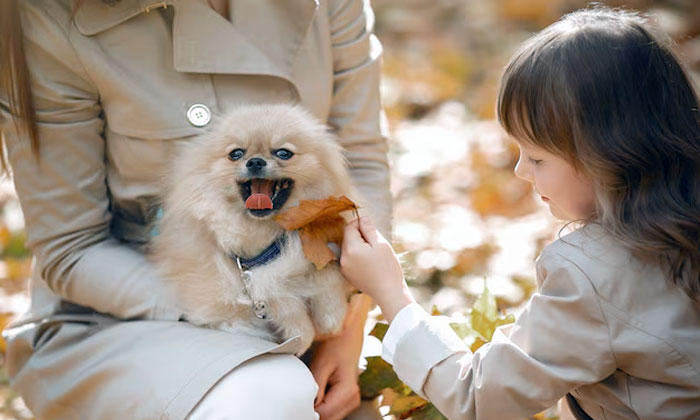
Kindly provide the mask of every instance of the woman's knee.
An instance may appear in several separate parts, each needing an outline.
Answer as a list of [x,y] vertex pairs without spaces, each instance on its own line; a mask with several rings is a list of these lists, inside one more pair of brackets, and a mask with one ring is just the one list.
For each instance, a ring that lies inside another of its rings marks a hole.
[[312,374],[306,365],[297,357],[287,354],[267,354],[258,357],[242,365],[246,371],[244,375],[252,382],[257,381],[257,390],[271,397],[278,397],[285,400],[298,401],[311,401],[312,406],[318,387]]
[[211,419],[250,418],[262,419],[291,418],[302,420],[314,420],[318,418],[313,409],[314,400],[317,390],[317,385],[309,369],[295,356],[284,354],[265,354],[243,363],[231,371],[212,387],[190,414],[189,420]]

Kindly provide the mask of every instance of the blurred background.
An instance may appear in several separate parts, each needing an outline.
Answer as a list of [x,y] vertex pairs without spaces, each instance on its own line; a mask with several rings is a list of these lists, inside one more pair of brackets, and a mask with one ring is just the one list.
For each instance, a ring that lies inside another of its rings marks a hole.
[[[587,1],[571,0],[371,0],[376,16],[376,32],[384,47],[382,94],[391,132],[390,149],[393,176],[392,189],[395,199],[394,244],[403,257],[411,286],[425,308],[436,307],[446,315],[464,311],[481,291],[486,277],[502,311],[517,312],[534,290],[534,261],[541,248],[556,237],[562,225],[551,217],[543,204],[536,200],[529,185],[513,176],[512,170],[517,160],[517,150],[494,121],[495,104],[501,70],[520,43],[567,12],[586,6]],[[10,180],[5,178],[0,184],[0,329],[27,306],[26,281],[30,267],[30,255],[24,247],[24,227],[21,211]],[[628,0],[602,2],[611,6],[637,10],[650,14],[661,28],[673,38],[676,50],[690,70],[696,86],[700,86],[700,0]],[[6,375],[0,364],[0,420],[33,418],[22,402],[9,388]],[[0,353],[4,351],[4,344],[0,338]]]
[[[517,147],[504,134],[495,120],[495,106],[502,69],[522,41],[568,12],[592,4],[582,0],[374,0],[377,34],[384,45],[383,101],[391,126],[391,157],[395,203],[394,244],[402,252],[411,274],[410,281],[426,306],[436,305],[443,312],[457,311],[466,306],[483,287],[483,277],[487,276],[489,288],[498,296],[501,309],[518,308],[533,290],[534,260],[543,246],[556,237],[562,225],[552,218],[543,203],[535,199],[530,185],[514,177],[512,172],[517,159]],[[612,7],[637,10],[649,15],[674,41],[678,54],[691,71],[696,86],[700,86],[700,0],[616,0],[601,2]]]

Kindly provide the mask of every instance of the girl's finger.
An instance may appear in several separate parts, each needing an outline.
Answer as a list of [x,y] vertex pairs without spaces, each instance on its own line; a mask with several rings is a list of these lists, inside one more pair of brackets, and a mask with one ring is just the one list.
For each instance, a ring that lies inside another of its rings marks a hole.
[[366,242],[361,233],[358,229],[359,223],[357,219],[348,223],[345,227],[344,232],[343,247],[346,247],[347,244],[359,242],[362,243]]
[[373,246],[377,243],[377,231],[371,218],[367,217],[361,217],[359,221],[359,230],[362,236],[366,242]]

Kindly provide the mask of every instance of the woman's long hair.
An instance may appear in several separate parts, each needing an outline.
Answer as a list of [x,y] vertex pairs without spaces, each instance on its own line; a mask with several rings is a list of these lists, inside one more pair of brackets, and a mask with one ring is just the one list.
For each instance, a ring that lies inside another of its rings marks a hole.
[[[39,138],[34,103],[32,96],[30,74],[24,50],[22,28],[19,7],[20,0],[0,0],[0,100],[7,102],[9,113],[12,115],[17,131],[28,136],[34,156],[38,156],[39,146]],[[80,6],[85,0],[75,0],[73,14]],[[0,160],[4,166],[5,161],[2,147],[0,147]],[[101,0],[112,4],[116,0]]]
[[498,118],[507,132],[519,140],[532,143],[564,158],[578,170],[588,174],[596,183],[597,214],[595,222],[600,224],[638,257],[659,261],[668,268],[669,280],[696,301],[700,296],[700,119],[698,99],[690,80],[664,38],[652,34],[644,18],[632,13],[596,7],[567,15],[526,42],[505,69],[498,101]]
[[[23,47],[23,38],[19,10],[19,0],[1,0],[0,5],[0,97],[7,101],[10,113],[13,117],[18,131],[23,131],[27,133],[30,139],[32,148],[35,154],[38,153],[39,141],[34,105],[31,92],[29,73]],[[2,152],[0,147],[0,157]]]

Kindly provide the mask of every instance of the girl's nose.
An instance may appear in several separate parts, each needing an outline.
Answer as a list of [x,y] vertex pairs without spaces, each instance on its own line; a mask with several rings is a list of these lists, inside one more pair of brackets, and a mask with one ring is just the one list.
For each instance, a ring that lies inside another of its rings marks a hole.
[[519,178],[528,182],[532,182],[532,177],[528,162],[525,161],[521,153],[519,159],[514,169],[514,174]]

